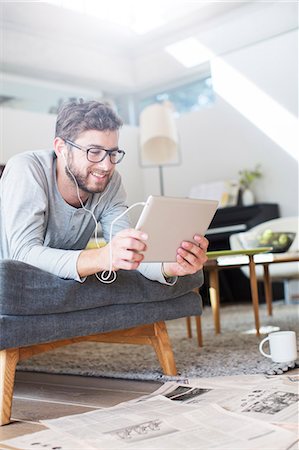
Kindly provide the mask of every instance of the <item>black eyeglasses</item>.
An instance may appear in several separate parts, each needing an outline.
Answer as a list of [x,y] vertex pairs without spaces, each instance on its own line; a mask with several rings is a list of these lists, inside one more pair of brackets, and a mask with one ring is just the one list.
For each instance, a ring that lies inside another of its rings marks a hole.
[[86,152],[87,159],[91,162],[96,163],[102,162],[109,154],[110,162],[113,164],[119,164],[125,155],[125,151],[119,149],[115,149],[107,150],[99,146],[87,148],[85,148],[79,145],[74,143],[70,140],[64,139],[64,142],[76,148],[85,152]]

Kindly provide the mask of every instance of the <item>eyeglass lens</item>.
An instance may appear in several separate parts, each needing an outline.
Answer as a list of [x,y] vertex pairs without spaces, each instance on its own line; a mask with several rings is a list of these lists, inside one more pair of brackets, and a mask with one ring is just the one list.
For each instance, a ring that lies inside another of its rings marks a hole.
[[121,161],[124,155],[124,153],[120,151],[117,150],[113,151],[107,151],[102,149],[90,148],[87,152],[87,156],[89,161],[94,162],[100,162],[105,159],[108,153],[111,163],[115,164]]

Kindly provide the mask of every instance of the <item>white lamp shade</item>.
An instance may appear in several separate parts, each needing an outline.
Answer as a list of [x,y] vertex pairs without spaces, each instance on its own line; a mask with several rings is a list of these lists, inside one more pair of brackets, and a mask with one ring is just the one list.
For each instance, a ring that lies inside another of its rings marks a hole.
[[140,118],[140,129],[141,159],[143,165],[154,165],[159,166],[178,163],[179,158],[178,145],[178,135],[173,112],[169,107],[164,104],[152,104],[144,109],[141,113]]

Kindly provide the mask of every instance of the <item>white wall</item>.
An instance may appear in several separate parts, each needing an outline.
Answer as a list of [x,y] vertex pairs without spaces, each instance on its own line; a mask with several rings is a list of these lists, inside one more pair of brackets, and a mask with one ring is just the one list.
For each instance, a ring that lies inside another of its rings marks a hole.
[[46,148],[51,148],[52,142],[54,138],[55,130],[55,115],[44,114],[8,108],[0,107],[0,122],[1,128],[0,163],[6,163],[9,158],[14,155],[21,152],[30,150]]
[[[117,167],[122,176],[123,183],[125,187],[128,197],[128,204],[131,205],[131,204],[145,200],[145,195],[143,175],[142,171],[139,165],[139,157],[138,153],[139,149],[139,133],[137,127],[124,125],[120,132],[120,136],[119,147],[125,150],[126,154],[124,159]],[[132,217],[138,217],[140,213],[140,209],[138,207],[134,213],[132,210]]]
[[[257,163],[261,164],[264,177],[254,185],[257,201],[279,203],[282,216],[298,215],[298,161],[285,150],[282,144],[278,144],[257,126],[250,121],[226,100],[217,94],[215,106],[207,109],[183,115],[177,120],[182,154],[182,164],[177,167],[168,167],[164,168],[165,195],[188,196],[191,187],[200,183],[238,177],[238,170],[254,168]],[[298,33],[293,31],[232,53],[223,57],[223,61],[238,72],[292,114],[296,116],[298,109]],[[146,194],[159,191],[158,169],[147,169],[144,173]],[[267,114],[273,122],[272,131],[280,127],[282,134],[286,134],[287,124],[282,121],[277,125],[270,109]],[[263,105],[257,101],[255,106],[257,117]],[[297,135],[297,142],[292,142],[293,148],[299,148]]]

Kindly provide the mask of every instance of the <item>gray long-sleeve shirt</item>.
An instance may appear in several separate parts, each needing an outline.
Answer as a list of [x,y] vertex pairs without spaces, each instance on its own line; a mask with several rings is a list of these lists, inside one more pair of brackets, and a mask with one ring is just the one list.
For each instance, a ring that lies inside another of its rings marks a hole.
[[[56,154],[52,151],[41,150],[22,153],[15,156],[9,160],[0,182],[0,259],[13,259],[22,261],[52,273],[62,278],[82,281],[77,271],[77,260],[79,255],[93,235],[95,227],[95,222],[90,213],[81,208],[76,208],[68,204],[62,197],[57,187],[56,170]],[[120,174],[115,170],[112,179],[103,193],[91,195],[86,203],[85,208],[93,212],[102,229],[104,239],[109,242],[110,225],[114,219],[127,209],[125,192],[121,182]],[[165,283],[160,264],[141,264],[139,270],[147,278]],[[113,225],[113,235],[119,231],[131,227],[129,217],[125,215]]]

